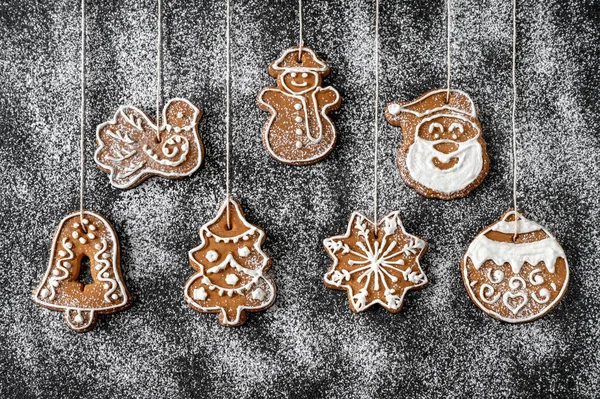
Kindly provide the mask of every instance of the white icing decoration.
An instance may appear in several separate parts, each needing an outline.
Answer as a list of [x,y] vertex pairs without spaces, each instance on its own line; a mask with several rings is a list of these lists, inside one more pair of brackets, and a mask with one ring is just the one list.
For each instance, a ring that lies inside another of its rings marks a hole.
[[239,280],[238,276],[237,276],[234,274],[227,274],[225,280],[227,284],[231,285],[235,285]]
[[535,286],[542,284],[544,282],[544,278],[541,274],[541,269],[537,268],[530,273],[529,278],[528,278],[531,284]]
[[88,233],[88,238],[91,240],[95,239],[95,235],[92,233]]
[[[478,140],[480,133],[476,136],[464,142],[457,142],[445,140],[429,141],[416,136],[414,142],[409,148],[406,158],[406,166],[412,179],[429,189],[448,194],[463,190],[478,177],[483,168],[483,150]],[[457,145],[458,149],[454,152],[446,154],[436,150],[434,145],[449,142]],[[439,169],[433,162],[434,157],[444,163],[450,162],[453,158],[458,158],[457,163],[448,169]]]
[[77,239],[79,236],[78,232],[74,231],[72,233],[72,237],[75,239]]
[[95,231],[96,229],[97,228],[93,225],[91,225],[88,227],[91,231]]
[[487,275],[489,280],[492,284],[496,284],[499,283],[504,280],[505,275],[503,271],[501,270],[495,270],[492,277],[491,271],[492,273],[492,269],[488,269],[488,275]]
[[216,251],[212,250],[211,250],[206,253],[206,259],[211,262],[215,262],[219,257],[218,253]]
[[296,148],[302,148],[302,142],[298,141],[296,143]]
[[252,298],[255,300],[261,301],[265,299],[266,293],[259,287],[252,291]]
[[238,253],[240,257],[245,257],[249,256],[250,252],[249,248],[245,246],[243,247],[238,249]]
[[489,304],[493,304],[497,302],[500,298],[501,294],[499,294],[499,293],[495,295],[495,289],[490,285],[485,283],[481,285],[480,290],[480,296],[483,301]]
[[43,298],[47,298],[50,294],[50,292],[47,288],[43,288],[40,292],[40,296]]
[[401,112],[402,108],[399,104],[393,103],[389,105],[388,108],[389,113],[395,116],[399,114]]
[[82,223],[86,225],[89,224],[89,220],[85,218],[83,220],[82,218]]
[[193,299],[196,300],[200,300],[204,301],[207,297],[208,295],[204,287],[199,287],[201,288],[194,289],[193,294]]
[[294,106],[295,109],[298,110],[302,110],[303,106],[302,104],[298,103],[297,102]]
[[471,261],[476,269],[481,268],[482,264],[488,260],[492,261],[498,265],[509,263],[514,274],[518,274],[526,261],[531,265],[537,265],[540,261],[544,263],[549,272],[554,273],[556,260],[559,258],[565,258],[564,252],[556,240],[550,236],[538,241],[524,243],[502,242],[490,240],[483,232],[470,244],[466,255]]
[[84,321],[83,317],[79,314],[74,318],[75,322],[80,323],[82,323]]
[[[470,107],[468,112],[465,112],[464,109],[459,109],[453,106],[451,100],[450,103],[437,108],[428,109],[423,112],[416,111],[408,108],[414,105],[440,93],[446,93],[448,89],[438,89],[430,92],[428,95],[407,103],[402,106],[394,103],[389,105],[388,108],[391,114],[396,115],[401,112],[406,112],[414,115],[420,118],[424,117],[433,113],[436,113],[444,110],[461,114],[468,114],[471,118],[475,118],[477,115],[474,103],[470,100]],[[451,93],[456,94],[460,97],[470,98],[464,91],[452,89]],[[398,112],[392,112],[392,110],[397,111]]]
[[534,301],[535,301],[540,304],[544,304],[548,302],[550,299],[551,294],[549,290],[545,288],[542,288],[539,292],[540,297],[539,298],[535,292],[531,294]]
[[[528,298],[526,294],[522,292],[515,293],[509,292],[505,292],[503,296],[503,300],[504,306],[506,306],[513,314],[517,315],[520,310],[528,303]],[[521,298],[522,300],[514,304],[516,298]]]
[[82,244],[86,244],[87,241],[86,240],[84,237],[80,237],[79,240],[80,243]]

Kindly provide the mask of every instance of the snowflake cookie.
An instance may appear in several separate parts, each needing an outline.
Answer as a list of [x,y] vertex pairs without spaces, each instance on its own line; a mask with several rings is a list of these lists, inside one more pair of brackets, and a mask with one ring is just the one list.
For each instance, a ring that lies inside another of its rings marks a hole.
[[354,212],[349,220],[347,232],[343,235],[331,237],[324,240],[324,246],[334,263],[324,277],[324,283],[329,288],[347,291],[351,309],[355,312],[360,312],[377,303],[390,312],[400,312],[406,291],[424,288],[428,283],[427,277],[422,270],[419,261],[427,247],[427,243],[422,239],[407,233],[404,229],[398,212],[393,212],[378,221],[376,238],[374,223],[358,212]]

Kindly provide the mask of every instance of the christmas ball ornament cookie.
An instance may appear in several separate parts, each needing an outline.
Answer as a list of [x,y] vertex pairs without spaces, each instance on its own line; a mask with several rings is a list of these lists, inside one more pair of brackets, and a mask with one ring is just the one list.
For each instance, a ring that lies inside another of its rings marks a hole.
[[361,312],[376,304],[380,305],[390,312],[396,313],[401,310],[405,294],[409,291],[423,288],[429,283],[419,263],[427,247],[427,243],[422,239],[407,233],[404,229],[398,212],[393,212],[378,221],[377,226],[360,213],[354,212],[351,217],[345,234],[324,239],[324,247],[334,262],[324,277],[324,283],[328,288],[347,291],[351,311]]
[[[101,214],[86,210],[72,213],[62,220],[54,236],[48,268],[40,283],[33,292],[33,301],[49,309],[64,312],[64,317],[68,326],[76,332],[85,332],[91,330],[95,325],[98,314],[109,314],[125,309],[131,305],[131,297],[124,283],[120,267],[120,248],[118,238],[111,224]],[[93,282],[89,284],[84,284],[78,281],[85,258],[89,259],[90,274]]]
[[334,148],[336,141],[336,128],[327,114],[340,108],[341,98],[337,90],[331,87],[322,87],[322,78],[327,76],[330,71],[329,66],[308,47],[293,47],[283,52],[281,56],[269,66],[269,74],[277,80],[277,86],[264,88],[258,96],[258,106],[271,114],[262,131],[263,143],[269,154],[280,162],[293,165],[306,165],[315,163],[326,157]]
[[[197,311],[207,313],[219,313],[219,322],[225,326],[239,326],[246,322],[246,312],[257,312],[269,308],[274,302],[276,295],[276,288],[273,280],[264,273],[270,268],[271,258],[261,249],[266,235],[263,230],[249,223],[245,218],[239,202],[230,197],[229,204],[227,198],[222,204],[216,218],[201,227],[199,233],[201,241],[200,245],[189,252],[189,260],[196,273],[190,277],[185,286],[184,295],[188,304]],[[227,213],[229,209],[230,215],[230,229],[227,224]]]
[[483,182],[489,170],[489,161],[486,149],[486,144],[481,134],[481,127],[474,103],[468,95],[458,90],[451,90],[449,95],[447,89],[437,89],[428,92],[414,101],[408,102],[393,102],[387,105],[385,112],[385,119],[394,126],[400,126],[402,130],[402,143],[399,149],[397,162],[403,181],[423,196],[448,200],[464,197]]
[[567,288],[569,280],[569,267],[564,251],[555,238],[544,228],[537,223],[525,218],[520,212],[516,212],[516,227],[515,223],[515,211],[509,209],[500,220],[481,231],[469,247],[461,262],[461,267],[464,285],[473,302],[487,314],[505,322],[518,323],[530,321],[540,318],[552,310],[562,298]]
[[203,112],[186,99],[172,99],[164,106],[160,130],[156,125],[145,113],[133,106],[120,107],[113,119],[98,126],[96,139],[98,147],[95,153],[95,160],[100,169],[108,173],[112,185],[117,188],[124,189],[132,188],[151,176],[159,176],[172,179],[188,176],[195,172],[202,163],[204,155],[203,144],[198,132],[198,124]]

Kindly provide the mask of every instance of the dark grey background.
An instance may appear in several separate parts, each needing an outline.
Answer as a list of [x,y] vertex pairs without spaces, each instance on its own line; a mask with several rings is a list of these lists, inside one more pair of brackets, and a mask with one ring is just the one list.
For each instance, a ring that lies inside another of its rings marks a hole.
[[387,101],[413,99],[430,89],[445,86],[445,7],[443,1],[383,0],[381,5],[380,214],[400,209],[407,230],[429,240],[430,248],[421,263],[432,284],[425,290],[408,295],[403,311],[395,316],[379,308],[357,315],[350,312],[345,293],[326,289],[321,278],[331,263],[320,243],[327,236],[343,232],[352,211],[372,212],[374,2],[305,0],[305,41],[331,65],[332,73],[325,83],[340,90],[344,105],[332,116],[339,130],[339,144],[328,159],[311,167],[289,167],[272,160],[262,147],[260,131],[268,115],[257,107],[255,97],[262,87],[274,84],[266,69],[281,51],[297,43],[297,1],[232,1],[233,193],[241,200],[249,220],[267,230],[266,249],[273,258],[272,274],[280,291],[276,303],[269,311],[250,315],[246,325],[236,329],[221,328],[214,315],[199,315],[184,302],[182,288],[191,273],[186,251],[198,244],[197,227],[213,217],[224,195],[225,143],[224,139],[225,13],[222,1],[164,0],[164,100],[176,96],[190,99],[206,112],[199,126],[206,149],[206,162],[193,176],[176,182],[154,178],[129,191],[115,190],[93,161],[95,127],[127,102],[154,114],[156,2],[152,0],[88,1],[86,157],[86,205],[113,221],[120,237],[124,276],[135,302],[130,310],[101,318],[92,332],[81,335],[67,329],[61,314],[35,306],[29,295],[46,269],[52,234],[60,219],[78,207],[79,5],[77,1],[0,1],[0,166],[1,172],[0,279],[0,395],[4,397],[214,397],[221,398],[294,397],[363,398],[377,397],[486,396],[598,397],[600,372],[599,181],[600,119],[597,110],[600,8],[594,1],[519,1],[518,90],[519,202],[525,213],[551,230],[564,246],[572,269],[571,285],[559,307],[541,320],[523,325],[507,325],[485,316],[468,298],[460,277],[459,260],[472,238],[511,206],[510,108],[511,104],[511,6],[508,0],[453,0],[453,85],[471,94],[478,107],[492,166],[486,181],[466,199],[445,202],[423,198],[403,184],[394,162],[402,133],[384,122],[381,111]]

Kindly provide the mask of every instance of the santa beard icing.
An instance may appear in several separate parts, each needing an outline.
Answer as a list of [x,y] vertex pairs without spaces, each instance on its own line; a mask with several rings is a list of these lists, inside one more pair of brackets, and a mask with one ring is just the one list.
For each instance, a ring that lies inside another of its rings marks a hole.
[[[429,141],[416,136],[415,141],[408,151],[406,161],[407,168],[412,179],[429,189],[448,194],[462,190],[474,181],[482,171],[483,165],[482,147],[478,140],[479,135],[464,142],[457,142],[446,140]],[[458,147],[457,151],[447,154],[437,151],[434,146],[443,143],[455,143]],[[453,158],[458,158],[458,162],[449,169],[439,169],[433,162],[434,157],[443,163],[447,163]]]

